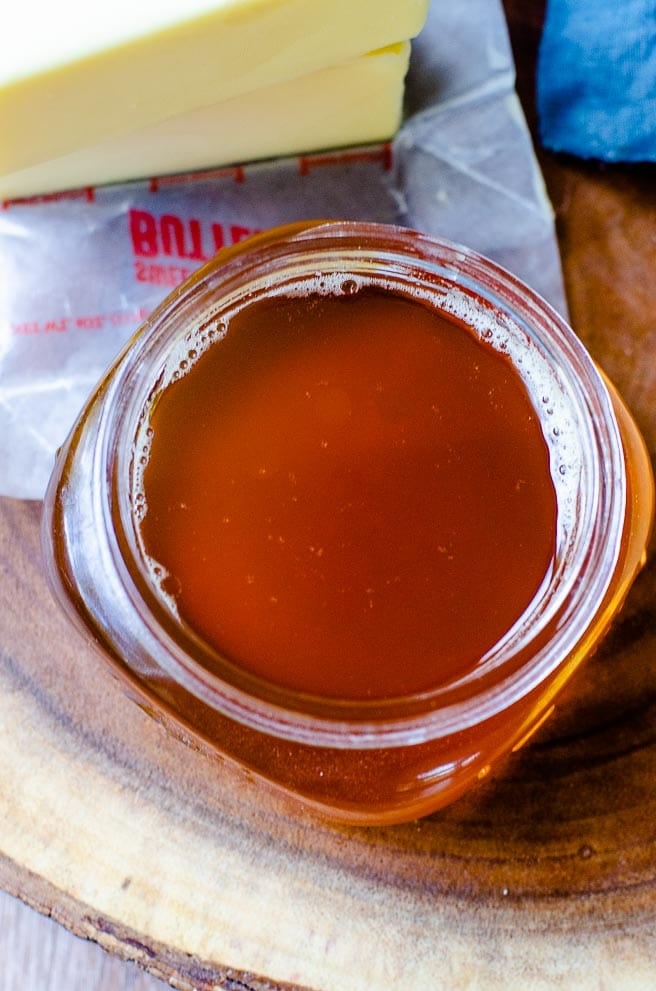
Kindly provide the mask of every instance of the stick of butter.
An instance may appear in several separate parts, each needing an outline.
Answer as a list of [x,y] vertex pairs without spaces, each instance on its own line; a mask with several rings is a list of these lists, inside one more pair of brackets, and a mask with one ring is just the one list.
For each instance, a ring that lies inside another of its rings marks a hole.
[[188,113],[148,127],[0,177],[0,198],[7,199],[141,177],[149,177],[277,156],[388,139],[397,129],[401,116],[404,80],[409,60],[410,42],[403,42],[340,65]]
[[90,7],[86,0],[17,0],[4,11],[0,38],[0,174],[7,173],[220,101],[317,71],[417,34],[425,19],[429,0],[156,0],[115,0]]

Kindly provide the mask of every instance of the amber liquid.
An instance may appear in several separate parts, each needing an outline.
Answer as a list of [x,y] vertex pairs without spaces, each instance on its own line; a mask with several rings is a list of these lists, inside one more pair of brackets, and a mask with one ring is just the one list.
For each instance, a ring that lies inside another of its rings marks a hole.
[[164,591],[174,597],[181,619],[225,658],[279,686],[332,699],[381,699],[430,690],[472,669],[526,610],[553,562],[556,528],[556,498],[540,424],[523,382],[508,357],[479,340],[468,328],[419,301],[372,287],[351,295],[272,298],[249,305],[231,320],[227,333],[160,395],[150,416],[154,435],[143,482],[147,508],[140,530],[146,552],[165,570]]

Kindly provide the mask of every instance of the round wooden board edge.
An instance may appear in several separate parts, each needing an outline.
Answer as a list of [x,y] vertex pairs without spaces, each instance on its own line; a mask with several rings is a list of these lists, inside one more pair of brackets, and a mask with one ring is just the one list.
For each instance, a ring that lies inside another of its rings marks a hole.
[[56,887],[50,882],[19,865],[0,851],[0,888],[41,914],[61,925],[76,937],[95,942],[106,951],[127,962],[131,962],[180,991],[291,991],[314,991],[304,985],[276,983],[264,977],[218,964],[205,962],[181,951],[177,952],[171,948],[129,928],[120,922],[100,914],[90,906],[78,901]]

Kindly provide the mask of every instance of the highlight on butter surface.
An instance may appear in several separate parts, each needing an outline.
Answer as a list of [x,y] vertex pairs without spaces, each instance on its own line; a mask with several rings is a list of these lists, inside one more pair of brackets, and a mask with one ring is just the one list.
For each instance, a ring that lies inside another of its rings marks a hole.
[[[359,60],[377,50],[405,42],[419,32],[426,17],[428,0],[207,0],[150,0],[137,4],[122,0],[99,7],[91,18],[79,0],[66,0],[54,6],[29,0],[11,7],[0,35],[0,178],[0,196],[23,195],[101,181],[104,154],[115,159],[107,180],[131,178],[234,161],[390,137],[398,125],[403,88],[402,55],[390,73],[381,59]],[[371,97],[371,84],[380,68],[381,97],[373,96],[370,122],[363,119],[363,106]],[[299,112],[306,130],[304,139],[294,118]],[[319,74],[336,66],[344,69],[324,78]],[[313,96],[316,100],[314,120],[308,112]],[[186,155],[179,142],[195,144]],[[241,141],[232,131],[251,131]],[[199,152],[203,134],[208,148]],[[275,104],[274,121],[267,119]],[[219,129],[226,128],[223,143]],[[340,111],[344,124],[337,126]]]
[[175,733],[233,761],[331,819],[369,824],[409,820],[454,800],[542,724],[561,688],[602,637],[644,559],[653,510],[653,480],[645,445],[619,396],[603,379],[573,332],[527,286],[471,251],[400,228],[333,221],[280,228],[222,252],[155,312],[119,358],[83,412],[61,453],[48,490],[43,521],[44,548],[52,589],[77,624],[94,638],[131,693]]

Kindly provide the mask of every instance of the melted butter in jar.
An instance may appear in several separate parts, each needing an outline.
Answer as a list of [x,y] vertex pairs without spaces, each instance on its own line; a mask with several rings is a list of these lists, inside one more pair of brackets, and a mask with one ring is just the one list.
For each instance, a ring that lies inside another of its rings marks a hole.
[[202,353],[157,398],[149,416],[152,435],[141,483],[146,509],[138,526],[145,555],[165,576],[161,587],[184,623],[226,660],[284,689],[347,701],[386,699],[429,691],[471,671],[520,618],[548,578],[555,552],[557,510],[547,445],[526,387],[511,361],[461,322],[417,299],[370,286],[348,295],[276,295],[248,304],[231,317],[225,336]]
[[239,766],[332,821],[379,825],[411,820],[447,804],[475,785],[544,723],[565,684],[600,642],[644,561],[653,519],[654,489],[649,453],[628,410],[571,330],[530,288],[469,249],[398,227],[337,221],[305,223],[274,229],[221,253],[160,305],[119,357],[86,406],[58,457],[43,508],[45,569],[56,597],[77,625],[100,646],[112,671],[139,705],[192,746]]

